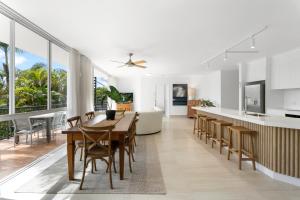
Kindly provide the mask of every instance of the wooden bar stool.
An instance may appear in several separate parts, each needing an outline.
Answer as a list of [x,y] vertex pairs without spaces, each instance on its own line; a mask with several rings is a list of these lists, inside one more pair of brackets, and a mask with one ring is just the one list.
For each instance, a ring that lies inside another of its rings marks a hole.
[[203,133],[204,134],[206,139],[205,143],[207,144],[208,138],[210,138],[212,134],[211,131],[211,122],[216,120],[215,118],[209,117],[203,117],[205,116],[201,117],[200,118],[201,129],[200,134],[200,140]]
[[195,135],[196,131],[199,138],[199,134],[201,130],[201,126],[202,126],[200,122],[200,117],[205,117],[205,115],[198,113],[196,114],[194,114],[194,124],[193,135],[194,133]]
[[[253,169],[254,170],[256,170],[254,154],[254,150],[253,135],[257,132],[242,126],[229,126],[228,129],[229,138],[228,153],[228,160],[230,160],[230,154],[234,152],[236,152],[238,153],[239,161],[239,168],[241,171],[241,165],[242,161],[248,161],[248,160],[252,161]],[[250,141],[249,152],[244,148],[243,139],[243,137],[244,135],[248,135],[250,137]],[[233,133],[236,133],[238,138],[237,137],[238,145],[237,149],[234,149],[233,146],[232,141]],[[246,158],[242,158],[242,156],[243,152],[246,156],[249,156]]]
[[[221,120],[214,120],[216,121],[212,121],[212,128],[213,126],[212,134],[212,138],[211,136],[212,142],[212,148],[214,147],[214,143],[219,143],[220,146],[219,147],[220,154],[222,154],[222,147],[228,145],[227,141],[224,136],[224,128],[229,127],[227,126],[232,126],[232,123]],[[224,144],[225,142],[225,145]]]

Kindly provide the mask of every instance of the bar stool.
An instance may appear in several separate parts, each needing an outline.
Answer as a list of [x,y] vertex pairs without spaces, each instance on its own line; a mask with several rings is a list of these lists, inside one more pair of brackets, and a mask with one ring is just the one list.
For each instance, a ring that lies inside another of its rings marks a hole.
[[202,127],[201,126],[200,136],[200,140],[203,133],[204,134],[206,138],[205,144],[206,143],[207,145],[208,138],[210,138],[212,134],[211,133],[211,122],[216,120],[215,118],[209,117],[205,116],[207,117],[202,116],[201,118],[200,116],[200,121],[201,119],[200,123]]
[[[224,128],[229,127],[227,126],[232,126],[232,123],[221,120],[214,120],[216,121],[212,121],[212,128],[213,126],[212,134],[212,138],[211,136],[212,142],[212,148],[214,147],[214,143],[219,143],[220,146],[219,147],[220,154],[222,154],[222,150],[223,146],[228,146],[229,143],[227,141],[224,136]],[[219,129],[220,131],[220,132],[218,131]],[[224,144],[225,142],[225,145]]]
[[200,117],[206,117],[205,115],[198,113],[196,114],[194,114],[194,125],[193,134],[195,134],[197,130],[197,132],[199,138],[199,134],[201,130],[202,124],[200,122]]
[[[229,126],[228,129],[229,138],[228,153],[228,160],[230,160],[230,154],[234,152],[236,152],[238,153],[239,163],[239,168],[241,171],[241,162],[244,161],[248,161],[248,160],[252,161],[253,169],[254,170],[256,170],[255,164],[254,151],[253,135],[257,132],[242,126]],[[243,136],[247,134],[250,138],[250,142],[249,153],[244,147],[243,140]],[[236,149],[233,148],[232,140],[233,134],[234,133],[236,133],[238,137],[238,148]],[[242,154],[244,153],[247,157],[248,155],[248,158],[242,158]]]

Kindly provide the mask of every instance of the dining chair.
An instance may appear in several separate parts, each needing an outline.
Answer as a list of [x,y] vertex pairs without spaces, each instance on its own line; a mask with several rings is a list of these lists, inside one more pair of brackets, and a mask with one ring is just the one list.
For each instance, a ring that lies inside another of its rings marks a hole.
[[22,118],[18,119],[13,119],[14,133],[14,148],[18,140],[16,138],[22,135],[26,135],[26,145],[28,141],[28,135],[30,135],[30,143],[32,146],[32,135],[33,133],[37,133],[38,135],[38,140],[39,138],[39,131],[43,130],[44,128],[43,124],[41,123],[36,123],[28,118]]
[[[70,118],[69,119],[68,117],[67,122],[69,126],[69,127],[73,128],[71,127],[79,127],[82,123],[81,117],[79,116],[75,116]],[[82,141],[78,141],[76,145],[75,152],[76,155],[77,150],[80,149],[80,161],[82,161],[83,151],[84,143]]]
[[[108,125],[110,126],[98,127],[89,127],[81,126],[80,129],[82,133],[84,146],[83,148],[84,150],[84,157],[83,170],[82,177],[79,189],[82,190],[82,188],[85,176],[87,166],[88,166],[89,162],[92,162],[92,170],[93,168],[93,161],[100,160],[105,162],[107,166],[107,170],[105,171],[109,172],[109,176],[110,188],[113,189],[112,176],[112,165],[114,161],[114,154],[116,150],[117,146],[113,145],[111,137],[112,130],[114,127],[114,125]],[[103,145],[103,141],[107,141],[104,143]]]
[[65,113],[62,111],[58,112],[57,111],[54,115],[52,122],[51,126],[52,124],[51,130],[52,128],[52,135],[53,137],[56,136],[56,131],[59,130],[63,129],[64,127],[65,121],[64,123],[65,118],[64,120]]
[[85,113],[85,117],[86,116],[88,120],[94,118],[95,117],[95,113],[96,112],[93,111]]

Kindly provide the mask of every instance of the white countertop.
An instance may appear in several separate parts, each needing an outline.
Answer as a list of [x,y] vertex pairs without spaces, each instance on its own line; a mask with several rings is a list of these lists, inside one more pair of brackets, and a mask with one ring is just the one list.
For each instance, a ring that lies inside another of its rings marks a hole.
[[219,115],[235,119],[249,122],[261,125],[268,126],[286,128],[296,129],[300,129],[300,118],[292,118],[280,116],[271,115],[261,116],[255,116],[247,115],[243,112],[239,112],[238,110],[222,108],[212,107],[192,107],[193,109],[218,115]]

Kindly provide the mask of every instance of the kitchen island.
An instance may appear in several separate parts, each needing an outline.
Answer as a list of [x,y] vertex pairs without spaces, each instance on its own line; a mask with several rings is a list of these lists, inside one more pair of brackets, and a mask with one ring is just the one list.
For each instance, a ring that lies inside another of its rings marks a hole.
[[[267,115],[257,116],[250,114],[246,114],[237,110],[211,107],[192,107],[199,113],[212,117],[230,122],[235,125],[239,125],[257,131],[257,133],[254,138],[254,149],[256,162],[260,165],[274,172],[292,177],[300,178],[300,118],[290,118],[279,116],[271,116]],[[244,137],[244,143],[247,149],[251,143],[248,137]],[[234,142],[236,146],[236,141],[234,141]]]

